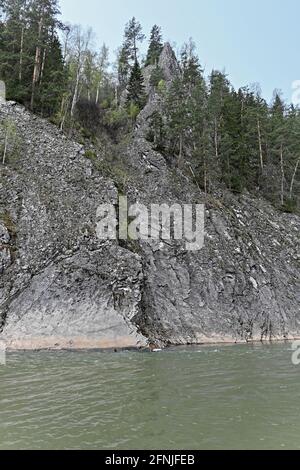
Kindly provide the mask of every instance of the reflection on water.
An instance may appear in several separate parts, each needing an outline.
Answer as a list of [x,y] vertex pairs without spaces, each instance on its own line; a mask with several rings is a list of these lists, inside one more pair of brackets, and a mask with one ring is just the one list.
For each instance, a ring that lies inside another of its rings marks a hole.
[[0,367],[0,449],[223,449],[300,449],[300,368],[291,364],[291,344],[270,345],[181,348],[155,354],[131,352],[116,353],[96,352],[57,352],[13,353],[8,355],[6,367]]

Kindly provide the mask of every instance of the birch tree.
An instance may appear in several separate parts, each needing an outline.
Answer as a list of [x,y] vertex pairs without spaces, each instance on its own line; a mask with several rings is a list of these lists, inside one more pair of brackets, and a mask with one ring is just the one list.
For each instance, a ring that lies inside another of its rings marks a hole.
[[71,56],[69,65],[71,70],[71,75],[74,74],[74,78],[72,96],[71,113],[71,117],[75,116],[74,115],[76,104],[78,100],[81,82],[83,78],[83,73],[86,60],[90,44],[91,44],[93,33],[91,29],[84,31],[81,26],[77,25],[73,27],[71,35]]

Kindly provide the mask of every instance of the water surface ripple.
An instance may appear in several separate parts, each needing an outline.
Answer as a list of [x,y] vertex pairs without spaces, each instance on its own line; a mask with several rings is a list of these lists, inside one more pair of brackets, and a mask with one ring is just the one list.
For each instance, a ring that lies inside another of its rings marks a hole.
[[132,352],[113,353],[101,352],[56,352],[12,353],[8,355],[6,367],[0,367],[0,449],[300,449],[300,368],[291,364],[291,344],[198,347],[192,348],[179,348],[156,354]]

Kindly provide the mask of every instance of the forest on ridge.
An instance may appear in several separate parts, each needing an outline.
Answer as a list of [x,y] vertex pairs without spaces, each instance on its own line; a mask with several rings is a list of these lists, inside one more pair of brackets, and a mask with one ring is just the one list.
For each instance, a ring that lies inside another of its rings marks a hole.
[[[196,51],[196,46],[192,40],[183,45],[177,61],[178,69],[169,85],[159,64],[159,59],[164,46],[163,32],[159,26],[154,25],[147,39],[138,20],[133,17],[125,26],[123,42],[120,46],[114,63],[110,63],[110,53],[105,43],[98,49],[95,45],[95,35],[91,29],[85,30],[79,25],[63,24],[60,20],[59,0],[0,0],[0,79],[6,83],[7,99],[17,101],[36,114],[49,119],[67,134],[77,132],[100,146],[103,134],[112,137],[129,135],[134,128],[137,116],[147,103],[149,91],[145,85],[145,70],[150,71],[150,94],[158,96],[161,104],[159,109],[151,116],[147,138],[173,167],[183,169],[186,163],[193,169],[193,177],[197,185],[207,194],[223,187],[238,194],[247,191],[258,193],[270,200],[276,207],[288,212],[299,212],[300,164],[300,109],[284,102],[280,92],[275,90],[272,102],[268,104],[261,94],[259,86],[250,86],[235,90],[224,72],[215,70],[206,78]],[[147,40],[149,44],[147,53],[144,57],[140,51],[142,43]]]

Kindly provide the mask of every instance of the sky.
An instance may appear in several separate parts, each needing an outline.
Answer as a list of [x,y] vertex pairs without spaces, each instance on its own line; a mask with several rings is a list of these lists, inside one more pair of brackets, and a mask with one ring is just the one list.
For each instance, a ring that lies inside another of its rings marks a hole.
[[170,42],[178,51],[182,44],[192,37],[196,44],[201,63],[207,76],[214,69],[225,70],[231,82],[236,88],[259,82],[264,97],[270,102],[274,89],[282,89],[285,100],[291,103],[293,94],[292,83],[300,79],[300,0],[294,0],[91,0],[60,0],[63,21],[92,27],[95,32],[99,46],[104,42],[110,47],[112,59],[115,51],[121,45],[125,25],[131,17],[135,16],[141,23],[148,38],[152,25],[157,24],[162,28],[164,40]]

